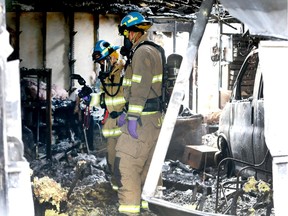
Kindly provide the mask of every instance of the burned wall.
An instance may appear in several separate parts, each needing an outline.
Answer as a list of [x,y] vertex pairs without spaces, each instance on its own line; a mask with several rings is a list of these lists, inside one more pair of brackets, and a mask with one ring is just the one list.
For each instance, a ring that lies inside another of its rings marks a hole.
[[[81,74],[88,84],[93,84],[93,76],[95,79],[95,65],[91,58],[92,50],[97,39],[104,39],[110,41],[115,44],[121,45],[122,39],[117,33],[117,27],[119,20],[117,15],[102,15],[84,12],[78,12],[71,15],[61,12],[7,12],[7,26],[13,33],[14,49],[18,49],[20,63],[20,67],[31,68],[52,68],[52,83],[61,86],[67,90],[69,89],[71,68],[73,67],[73,72]],[[77,87],[77,82],[73,84]]]

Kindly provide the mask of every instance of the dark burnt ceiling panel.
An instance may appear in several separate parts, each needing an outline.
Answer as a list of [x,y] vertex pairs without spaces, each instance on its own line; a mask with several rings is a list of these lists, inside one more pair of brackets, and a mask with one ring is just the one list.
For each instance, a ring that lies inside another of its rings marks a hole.
[[[118,14],[120,15],[125,14],[130,11],[137,11],[141,12],[144,16],[161,16],[194,20],[197,16],[197,12],[198,12],[202,2],[202,0],[173,0],[175,1],[167,0],[129,0],[86,0],[82,1],[78,0],[6,0],[6,8],[7,12],[23,11],[38,12],[92,12],[102,14]],[[214,19],[210,19],[216,21],[215,17],[222,19],[233,19],[223,7],[219,4],[215,4],[215,6],[212,12]]]
[[7,7],[11,11],[19,10],[24,11],[83,11],[105,13],[124,13],[128,10],[136,10],[141,11],[147,13],[151,15],[154,14],[167,12],[168,13],[177,13],[188,14],[195,13],[199,8],[201,4],[202,0],[180,0],[172,1],[152,0],[142,1],[136,0],[132,1],[124,0],[97,0],[87,0],[83,1],[77,0],[37,0],[11,0],[8,2],[9,6]]

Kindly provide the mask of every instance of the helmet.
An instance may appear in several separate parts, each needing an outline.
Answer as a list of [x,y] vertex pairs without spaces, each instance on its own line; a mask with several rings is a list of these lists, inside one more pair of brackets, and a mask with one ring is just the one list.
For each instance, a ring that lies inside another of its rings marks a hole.
[[120,25],[118,25],[118,30],[120,35],[124,35],[124,31],[126,30],[141,31],[145,31],[149,29],[152,25],[152,22],[148,20],[146,20],[142,14],[138,12],[130,12],[122,19]]
[[101,40],[96,43],[96,44],[93,51],[92,58],[94,62],[99,62],[99,61],[104,59],[115,51],[121,47],[119,46],[113,46],[108,42],[104,40]]

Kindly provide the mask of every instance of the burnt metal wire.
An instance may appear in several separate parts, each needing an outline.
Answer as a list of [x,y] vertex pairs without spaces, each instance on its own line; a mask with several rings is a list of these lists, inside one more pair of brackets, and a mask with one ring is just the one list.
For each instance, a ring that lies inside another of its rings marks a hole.
[[[257,172],[258,171],[271,174],[271,172],[270,171],[259,168],[260,166],[264,164],[264,163],[267,159],[269,154],[269,150],[267,150],[264,158],[263,161],[258,164],[253,164],[237,159],[229,157],[226,158],[220,161],[220,163],[218,164],[216,188],[216,194],[215,209],[215,213],[219,212],[218,211],[219,197],[219,191],[220,173],[221,165],[225,162],[229,160],[247,165],[240,170],[237,175],[237,179],[235,183],[236,183],[236,188],[232,188],[237,190],[235,191],[236,192],[232,194],[235,195],[239,192],[239,179],[242,172],[247,169],[253,169]],[[225,202],[228,203],[227,197],[226,199],[225,197]],[[231,182],[230,182],[225,183],[231,185]],[[222,185],[222,191],[224,194],[223,188],[224,188]],[[231,198],[230,196],[229,200]]]

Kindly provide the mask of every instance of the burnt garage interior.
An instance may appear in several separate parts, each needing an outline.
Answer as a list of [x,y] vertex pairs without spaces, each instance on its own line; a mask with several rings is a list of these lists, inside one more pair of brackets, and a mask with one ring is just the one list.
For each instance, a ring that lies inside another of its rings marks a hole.
[[[105,1],[36,1],[30,0],[20,1],[10,0],[5,2],[5,26],[9,35],[9,44],[13,47],[6,61],[13,66],[7,70],[16,70],[18,74],[12,74],[4,78],[6,83],[19,75],[19,86],[12,86],[9,90],[19,89],[21,106],[20,115],[21,126],[20,133],[24,148],[24,157],[28,161],[31,172],[33,211],[36,216],[49,215],[108,215],[117,215],[117,194],[112,189],[109,183],[109,173],[105,158],[105,139],[101,133],[101,127],[104,114],[102,109],[97,107],[87,113],[88,106],[76,95],[83,88],[72,75],[80,74],[86,82],[84,86],[90,86],[95,94],[99,88],[97,80],[98,69],[91,59],[92,50],[96,41],[103,39],[122,46],[122,38],[117,36],[117,26],[123,16],[130,11],[138,11],[155,22],[149,33],[165,48],[166,54],[175,53],[185,56],[188,42],[193,42],[193,30],[205,1],[200,0],[182,1],[127,1],[123,0]],[[258,179],[254,176],[244,177],[240,175],[228,176],[229,163],[217,164],[216,156],[218,151],[217,140],[219,119],[225,105],[229,100],[234,84],[243,62],[252,49],[258,47],[259,41],[275,39],[271,37],[251,34],[243,22],[231,15],[219,1],[214,2],[207,20],[205,33],[201,35],[189,77],[189,81],[185,91],[185,98],[179,106],[176,123],[170,140],[162,169],[164,186],[161,199],[164,203],[150,202],[150,210],[141,215],[274,215],[272,174],[267,169],[268,179]],[[11,197],[4,196],[2,191],[2,209],[6,209]],[[8,143],[19,142],[8,132]],[[12,158],[6,156],[7,161]]]

